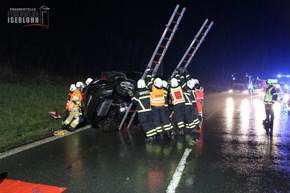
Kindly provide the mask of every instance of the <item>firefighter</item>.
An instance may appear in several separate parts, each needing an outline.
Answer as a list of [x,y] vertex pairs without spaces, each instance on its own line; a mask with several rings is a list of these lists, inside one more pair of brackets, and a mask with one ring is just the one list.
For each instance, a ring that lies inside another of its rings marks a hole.
[[76,90],[77,89],[75,85],[76,84],[71,84],[69,90],[69,92],[67,98],[66,108],[65,115],[63,119],[64,122],[69,115],[69,111],[68,108],[69,110],[69,106],[71,98],[71,97],[75,89]]
[[137,103],[136,109],[138,113],[138,119],[141,126],[146,136],[145,140],[146,142],[150,142],[156,140],[156,134],[155,127],[153,126],[151,105],[150,104],[150,92],[144,80],[142,79],[141,79],[137,81],[137,88],[138,88],[134,95],[132,91],[130,89],[128,92],[133,102]]
[[77,125],[79,124],[81,115],[82,115],[81,107],[82,95],[80,91],[76,88],[71,95],[69,101],[67,101],[67,110],[69,111],[69,115],[68,116],[62,124],[62,129],[63,129],[74,132]]
[[187,81],[183,80],[185,79],[183,74],[187,75],[187,73],[185,73],[186,69],[180,69],[179,72],[182,76],[180,78],[181,86],[183,90],[185,101],[184,113],[185,127],[186,129],[184,130],[188,133],[194,133],[196,132],[195,127],[196,129],[195,118],[196,118],[195,114],[195,110],[193,105],[193,101],[195,101],[194,96],[192,93],[192,89],[194,88],[195,82],[194,80],[190,79]]
[[265,93],[264,100],[265,108],[266,118],[263,122],[264,124],[273,123],[274,117],[273,105],[277,99],[277,92],[273,84],[272,80],[267,80],[266,83],[268,87],[267,88]]
[[166,131],[173,130],[168,128],[171,126],[168,124],[170,124],[168,116],[168,112],[166,110],[165,106],[165,102],[164,89],[162,83],[162,79],[159,77],[155,77],[155,75],[152,71],[148,69],[148,74],[147,72],[146,80],[147,86],[151,93],[150,102],[152,111],[153,119],[153,123],[157,134],[157,138],[163,139],[164,138],[163,131],[163,126]]
[[200,87],[199,81],[200,80],[196,79],[195,91],[196,95],[196,103],[198,114],[199,121],[202,121],[202,117],[203,117],[202,111],[204,99],[204,89],[201,85]]
[[170,96],[173,106],[174,117],[176,121],[178,128],[177,134],[180,135],[184,135],[184,130],[185,126],[184,123],[184,119],[185,99],[184,94],[182,88],[179,84],[177,77],[179,77],[178,71],[170,81],[170,87],[169,92]]
[[[196,131],[200,129],[200,120],[198,118],[197,106],[196,97],[196,92],[195,88],[196,82],[197,79],[192,79],[186,68],[184,69],[182,69],[184,73],[185,77],[185,79],[188,85],[191,86],[192,86],[193,83],[193,87],[191,89],[191,95],[192,93],[191,100],[193,101],[191,101],[193,109],[193,115],[192,113],[193,118],[193,122],[195,126],[194,125],[194,130]],[[181,78],[183,78],[182,76]]]
[[169,85],[168,87],[168,82],[164,80],[162,80],[162,85],[164,89],[165,104],[164,106],[165,110],[164,110],[167,114],[167,118],[168,119],[164,120],[164,126],[163,124],[164,129],[164,133],[166,134],[168,139],[171,138],[176,135],[176,134],[173,129],[173,125],[172,125],[170,120],[169,117],[169,112],[170,112],[168,103],[169,103],[168,95]]

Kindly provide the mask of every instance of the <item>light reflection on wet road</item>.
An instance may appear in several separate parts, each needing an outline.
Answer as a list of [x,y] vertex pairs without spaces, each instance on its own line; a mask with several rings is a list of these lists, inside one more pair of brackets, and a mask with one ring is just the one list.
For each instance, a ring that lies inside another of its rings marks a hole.
[[[265,118],[264,106],[259,96],[237,96],[226,93],[210,93],[205,95],[204,118],[203,128],[201,135],[187,135],[177,137],[173,140],[167,140],[145,143],[143,134],[137,125],[129,130],[124,129],[119,132],[104,133],[96,129],[89,129],[45,144],[0,160],[0,172],[8,171],[8,178],[37,183],[66,187],[69,189],[64,193],[103,192],[113,193],[117,192],[136,193],[165,193],[184,152],[188,148],[192,150],[187,158],[181,179],[175,191],[177,193],[191,192],[195,193],[242,192],[290,192],[290,157],[289,132],[290,119],[282,104],[276,103],[275,108],[275,118],[272,136],[266,134],[261,121]],[[193,139],[199,139],[198,144],[194,143]]]

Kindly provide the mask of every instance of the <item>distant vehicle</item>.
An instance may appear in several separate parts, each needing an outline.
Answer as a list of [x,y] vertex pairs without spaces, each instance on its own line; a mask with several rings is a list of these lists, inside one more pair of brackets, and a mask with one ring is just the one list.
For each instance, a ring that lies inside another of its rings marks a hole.
[[231,79],[231,87],[229,91],[229,92],[235,94],[256,94],[260,93],[263,89],[261,82],[257,81],[259,80],[258,77],[254,78],[252,77],[254,76],[249,75],[246,73],[233,73]]
[[[134,79],[128,78],[126,74],[122,72],[117,72],[113,71],[111,72],[105,72],[100,75],[93,80],[86,88],[84,96],[85,106],[87,119],[91,124],[93,128],[99,128],[105,131],[110,131],[117,130],[121,122],[123,117],[129,106],[131,102],[131,98],[129,97],[128,90],[135,92],[136,88],[136,83],[138,79],[143,75],[135,72]],[[133,77],[132,72],[130,75]]]
[[290,93],[290,75],[280,75],[280,74],[276,77],[279,79],[277,79],[279,84],[280,84],[282,89],[284,92],[285,93]]

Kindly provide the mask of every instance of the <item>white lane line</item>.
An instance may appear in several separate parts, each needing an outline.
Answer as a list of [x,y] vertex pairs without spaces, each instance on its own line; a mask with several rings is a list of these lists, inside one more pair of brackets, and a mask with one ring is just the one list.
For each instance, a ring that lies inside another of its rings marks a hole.
[[[33,142],[23,146],[9,150],[5,152],[0,153],[0,159],[13,155],[37,146],[47,143],[51,141],[57,140],[57,139],[68,136],[75,133],[75,132],[71,132],[66,135],[62,136],[52,136],[48,138],[43,139],[38,141]],[[92,125],[88,125],[86,126],[85,126],[76,130],[76,132],[78,132],[85,130],[92,127],[90,126]]]
[[179,163],[177,168],[176,169],[172,179],[166,191],[166,193],[175,193],[175,190],[178,185],[182,175],[183,171],[185,167],[186,160],[189,154],[192,150],[193,149],[190,149],[186,148],[182,158],[181,157],[181,161]]

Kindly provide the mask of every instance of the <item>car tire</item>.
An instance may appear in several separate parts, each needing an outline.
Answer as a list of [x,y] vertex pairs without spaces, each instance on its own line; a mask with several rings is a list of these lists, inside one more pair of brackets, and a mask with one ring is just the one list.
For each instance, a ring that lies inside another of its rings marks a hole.
[[128,91],[131,90],[133,90],[133,93],[136,89],[136,82],[134,80],[128,79],[126,80],[121,80],[117,82],[114,88],[116,92],[120,95],[125,97],[129,97]]

